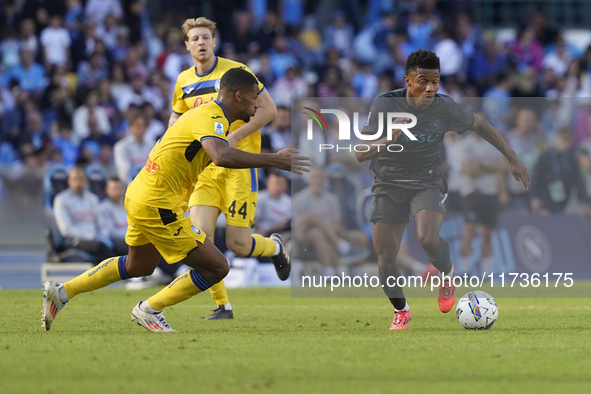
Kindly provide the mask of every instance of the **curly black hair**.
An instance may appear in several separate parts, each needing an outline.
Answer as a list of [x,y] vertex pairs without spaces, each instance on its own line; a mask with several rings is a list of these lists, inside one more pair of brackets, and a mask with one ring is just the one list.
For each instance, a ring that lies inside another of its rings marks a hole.
[[440,69],[440,60],[436,53],[430,50],[426,49],[419,49],[409,54],[406,62],[405,71],[407,75],[411,72],[415,71],[419,68],[426,69]]

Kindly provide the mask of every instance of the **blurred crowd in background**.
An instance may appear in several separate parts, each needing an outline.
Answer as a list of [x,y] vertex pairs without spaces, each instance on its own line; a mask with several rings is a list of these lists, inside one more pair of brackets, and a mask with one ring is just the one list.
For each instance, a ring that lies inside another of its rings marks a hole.
[[[121,155],[129,159],[130,139],[148,147],[164,133],[171,110],[172,93],[178,73],[194,64],[184,46],[180,26],[187,17],[207,16],[218,23],[216,54],[246,63],[267,88],[279,109],[275,120],[262,130],[264,150],[276,151],[291,144],[291,97],[372,97],[403,86],[404,67],[407,54],[419,48],[433,49],[441,59],[441,92],[458,98],[485,97],[471,109],[481,112],[506,139],[534,174],[538,159],[556,146],[555,139],[562,135],[569,140],[567,150],[576,159],[568,169],[586,181],[586,190],[578,190],[583,206],[591,188],[591,101],[583,98],[591,96],[591,48],[568,40],[561,27],[553,24],[546,8],[523,7],[520,23],[501,33],[479,23],[477,9],[483,2],[422,0],[393,1],[377,0],[312,1],[306,0],[221,0],[217,1],[75,0],[0,0],[0,78],[2,102],[0,109],[0,165],[10,169],[1,171],[4,189],[28,187],[21,181],[25,174],[42,174],[53,163],[101,166],[109,176],[117,176],[127,183],[132,162],[116,167],[117,143],[129,139],[119,149]],[[526,212],[532,209],[530,194],[518,190],[507,175],[507,193],[501,196],[505,209]],[[460,190],[453,171],[461,171],[453,160],[457,137],[450,137],[442,153],[450,173],[450,190]],[[519,108],[513,101],[520,97],[547,97],[545,107]],[[563,97],[575,97],[566,116],[560,104]],[[326,156],[315,163],[324,166],[338,158]],[[345,161],[348,169],[360,173],[365,168]],[[559,208],[535,205],[534,211],[547,212]],[[362,177],[360,188],[368,184]],[[578,178],[572,181],[581,189]]]

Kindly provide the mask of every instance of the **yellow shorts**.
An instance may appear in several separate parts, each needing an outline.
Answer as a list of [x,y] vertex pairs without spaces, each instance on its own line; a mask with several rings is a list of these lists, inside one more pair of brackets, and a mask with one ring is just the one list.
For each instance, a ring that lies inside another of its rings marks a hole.
[[189,201],[189,208],[196,205],[217,207],[226,217],[226,223],[233,226],[250,228],[254,223],[258,191],[258,182],[256,169],[229,169],[223,168],[210,164],[200,176],[198,181]]
[[203,244],[207,235],[196,226],[192,224],[190,220],[180,208],[176,213],[170,210],[147,206],[136,202],[126,197],[125,202],[125,208],[127,212],[128,227],[125,239],[126,243],[131,246],[140,246],[151,243],[155,246],[165,260],[170,264],[176,263],[185,259],[188,253],[197,247],[196,241]]

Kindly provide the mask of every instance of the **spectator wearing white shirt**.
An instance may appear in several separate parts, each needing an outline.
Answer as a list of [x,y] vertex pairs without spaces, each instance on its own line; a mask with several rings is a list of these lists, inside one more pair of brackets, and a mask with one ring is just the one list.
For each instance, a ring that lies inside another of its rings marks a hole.
[[326,48],[333,47],[338,48],[343,54],[351,55],[352,51],[354,35],[355,35],[353,26],[347,21],[345,13],[341,10],[335,10],[332,16],[332,20],[331,24],[325,27],[323,33],[323,42]]
[[461,70],[463,59],[463,54],[461,49],[457,43],[452,37],[452,33],[451,28],[445,28],[441,27],[437,35],[438,41],[435,45],[433,51],[442,59],[446,61],[441,63],[441,68],[440,73],[442,77],[451,76],[460,72]]
[[115,164],[119,178],[127,184],[130,171],[136,166],[140,166],[145,164],[153,147],[153,142],[146,139],[145,135],[148,124],[148,121],[144,114],[139,113],[130,120],[129,128],[130,134],[115,144],[114,151]]
[[472,241],[480,227],[482,236],[481,258],[479,273],[485,272],[488,276],[493,270],[492,245],[492,235],[497,225],[497,219],[500,209],[499,201],[508,203],[508,195],[506,191],[503,177],[506,170],[506,164],[504,158],[494,147],[475,132],[471,132],[462,140],[462,144],[458,153],[461,158],[462,182],[460,192],[463,199],[464,223],[464,228],[462,240],[460,264],[457,265],[457,272],[471,273]]
[[555,43],[555,47],[549,52],[544,56],[543,62],[543,66],[547,69],[552,70],[555,76],[559,78],[564,76],[567,71],[573,57],[571,52],[567,46],[563,36],[559,35]]
[[340,204],[337,196],[325,190],[327,175],[325,169],[321,167],[311,167],[308,179],[308,186],[293,196],[292,203],[292,210],[293,220],[297,222],[293,228],[293,238],[301,248],[314,250],[318,259],[324,266],[324,275],[332,276],[342,271],[341,263],[346,259],[351,263],[356,263],[361,261],[369,255],[367,248],[368,240],[365,234],[360,230],[346,230],[342,224]]
[[96,37],[101,39],[109,50],[113,49],[117,44],[117,39],[119,30],[119,26],[117,24],[117,17],[111,13],[105,17],[104,24],[99,24],[96,29]]
[[139,74],[131,77],[131,89],[122,91],[122,95],[118,97],[117,105],[120,112],[126,112],[130,105],[133,104],[140,106],[146,102],[150,102],[158,112],[163,108],[164,103],[163,99],[157,95],[151,93],[151,91],[146,86],[145,80]]
[[108,238],[113,242],[115,255],[125,255],[128,251],[128,247],[125,241],[125,237],[128,225],[127,218],[127,214],[123,204],[123,197],[125,193],[125,187],[119,178],[111,178],[107,183],[105,192],[107,196],[99,205],[98,210],[98,222],[101,235]]
[[153,144],[157,140],[165,134],[166,128],[163,122],[157,119],[155,110],[152,104],[147,102],[142,105],[142,108],[141,108],[149,122],[146,130],[145,139]]
[[43,47],[45,60],[48,64],[62,66],[67,65],[70,57],[69,50],[71,43],[70,35],[67,30],[62,25],[62,18],[58,15],[52,15],[50,26],[42,30],[40,41]]
[[131,88],[129,85],[125,71],[125,69],[122,63],[114,63],[111,73],[110,84],[111,96],[116,100],[125,95],[130,94]]
[[119,20],[123,16],[123,11],[119,0],[89,0],[86,4],[85,10],[85,14],[88,19],[92,21],[97,25],[102,25],[105,21],[108,15],[112,15]]
[[21,23],[20,27],[21,43],[21,49],[30,51],[36,56],[38,52],[39,44],[38,38],[35,34],[35,22],[31,19],[24,19]]
[[66,240],[66,248],[82,250],[94,256],[97,263],[114,255],[110,240],[102,238],[99,233],[99,225],[97,219],[98,197],[85,189],[88,183],[85,171],[82,167],[74,167],[70,172],[68,178],[68,188],[56,196],[54,202],[54,214],[59,231]]
[[111,133],[111,128],[108,116],[106,110],[98,105],[99,98],[98,94],[95,90],[91,90],[87,96],[85,105],[78,108],[74,111],[73,120],[74,133],[73,138],[76,144],[90,135],[89,118],[91,115],[96,120],[99,132],[104,135]]
[[288,181],[285,174],[279,171],[274,171],[269,174],[266,190],[259,193],[255,221],[257,229],[257,233],[267,237],[273,233],[282,233],[285,239],[290,237],[284,236],[284,233],[291,231],[291,198],[286,192],[288,189]]
[[308,93],[308,85],[304,79],[300,75],[299,70],[294,67],[289,67],[286,71],[285,77],[279,79],[274,83],[270,93],[277,106],[282,105],[287,107],[291,106],[291,99],[295,97],[306,97]]

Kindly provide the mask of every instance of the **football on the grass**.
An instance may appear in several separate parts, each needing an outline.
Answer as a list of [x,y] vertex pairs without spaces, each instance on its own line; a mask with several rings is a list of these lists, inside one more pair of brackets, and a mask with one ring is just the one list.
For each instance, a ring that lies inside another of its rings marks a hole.
[[480,291],[471,291],[463,296],[457,304],[456,315],[458,321],[465,329],[482,330],[490,329],[498,318],[498,307],[494,298],[486,292]]

